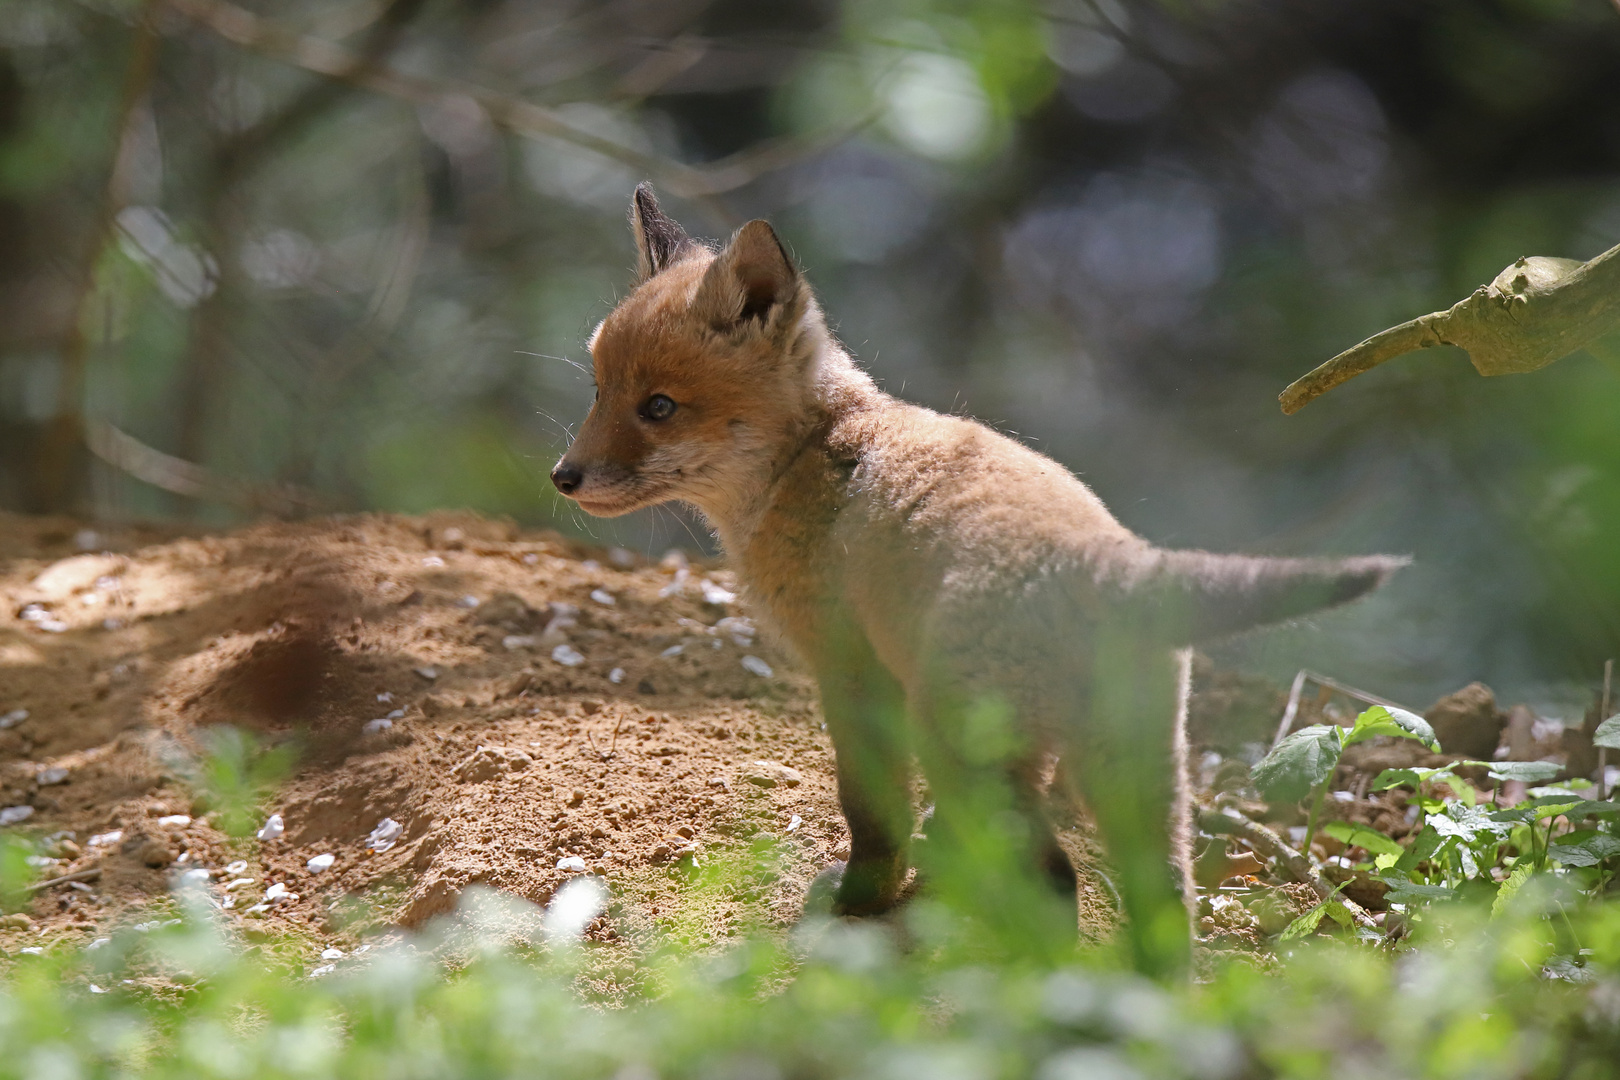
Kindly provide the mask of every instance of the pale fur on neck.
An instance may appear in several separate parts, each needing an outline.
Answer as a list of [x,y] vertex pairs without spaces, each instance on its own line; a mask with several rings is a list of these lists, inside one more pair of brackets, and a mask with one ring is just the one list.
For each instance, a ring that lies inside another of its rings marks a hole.
[[805,398],[804,407],[789,411],[796,421],[778,433],[768,449],[738,461],[723,481],[712,485],[705,497],[694,497],[689,502],[702,514],[727,555],[735,558],[747,549],[757,532],[760,520],[773,500],[782,472],[837,418],[853,410],[870,407],[885,396],[827,329],[820,307],[811,300],[801,320],[802,334],[796,346],[810,352],[799,391]]

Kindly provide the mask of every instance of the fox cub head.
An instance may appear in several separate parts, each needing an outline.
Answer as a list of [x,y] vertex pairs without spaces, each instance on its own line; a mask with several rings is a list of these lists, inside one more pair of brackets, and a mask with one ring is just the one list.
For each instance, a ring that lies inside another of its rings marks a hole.
[[806,428],[816,358],[826,331],[808,287],[770,225],[759,219],[742,226],[721,251],[689,238],[679,224],[662,213],[648,184],[640,185],[631,200],[630,217],[639,257],[637,286],[596,329],[589,342],[596,385],[596,398],[574,441],[550,475],[555,487],[593,515],[615,516],[667,500],[683,500],[711,513],[726,508],[771,472],[772,463]]

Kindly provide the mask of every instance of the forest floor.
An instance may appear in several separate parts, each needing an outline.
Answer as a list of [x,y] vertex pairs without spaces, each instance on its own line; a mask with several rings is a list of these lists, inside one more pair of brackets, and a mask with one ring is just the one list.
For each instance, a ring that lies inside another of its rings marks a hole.
[[[223,535],[186,535],[139,527],[92,530],[71,520],[0,516],[0,801],[38,843],[42,876],[71,879],[39,890],[24,922],[0,929],[0,951],[101,934],[160,912],[178,875],[205,869],[213,894],[251,939],[354,948],[368,933],[423,924],[476,882],[540,904],[576,872],[604,876],[616,903],[589,931],[597,941],[626,940],[661,925],[716,939],[743,925],[788,926],[799,917],[809,881],[848,849],[812,681],[742,615],[729,573],[673,551],[656,564],[622,549],[603,550],[464,513],[415,518],[376,515],[251,527]],[[264,806],[284,823],[279,838],[230,837],[205,793],[209,733],[226,724],[253,734],[258,745],[295,744],[298,762]],[[775,871],[760,890],[705,892],[699,911],[685,901],[703,865],[742,857],[762,840],[774,840]],[[1093,875],[1083,885],[1084,916],[1094,934],[1108,934],[1114,909],[1105,884]],[[1079,863],[1094,865],[1099,854],[1073,814],[1063,837]],[[385,819],[399,824],[391,843],[367,842]],[[332,865],[312,872],[309,860],[327,854]]]
[[[698,945],[746,928],[787,928],[799,918],[809,882],[848,850],[812,679],[746,619],[729,572],[674,551],[657,561],[463,513],[411,517],[377,515],[258,525],[216,536],[0,514],[0,821],[34,837],[39,886],[24,918],[0,918],[0,952],[96,936],[165,914],[177,877],[205,878],[214,901],[249,940],[302,955],[420,926],[478,883],[542,905],[574,874],[600,874],[615,900],[587,935],[625,958],[672,929]],[[1238,759],[1269,743],[1287,695],[1267,681],[1199,665],[1192,708],[1200,801],[1233,803],[1249,772]],[[248,731],[258,748],[295,748],[295,762],[259,804],[284,830],[273,838],[228,833],[218,789],[253,779],[219,775],[220,731]],[[1345,769],[1328,811],[1403,836],[1411,819],[1400,793],[1368,794],[1366,779],[1385,767],[1443,761],[1411,743],[1377,747]],[[1112,934],[1115,908],[1100,852],[1079,809],[1058,799],[1053,814],[1081,874],[1081,933],[1096,940]],[[1500,736],[1527,760],[1557,748],[1500,712],[1483,686],[1438,702],[1430,719],[1484,739],[1472,752],[1485,756]],[[1275,890],[1285,922],[1314,901],[1251,854],[1219,843],[1200,860],[1201,884],[1248,898]],[[1209,919],[1206,941],[1255,948],[1278,927]],[[1350,720],[1325,694],[1303,700],[1296,723]],[[1298,808],[1243,807],[1286,828]],[[730,885],[704,888],[703,868],[734,868]],[[748,875],[758,851],[770,851],[771,872]]]

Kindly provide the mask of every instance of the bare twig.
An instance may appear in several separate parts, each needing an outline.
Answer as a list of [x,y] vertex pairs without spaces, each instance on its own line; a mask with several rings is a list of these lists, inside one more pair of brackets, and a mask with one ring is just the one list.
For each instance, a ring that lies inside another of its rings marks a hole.
[[1274,747],[1282,741],[1290,731],[1298,710],[1302,692],[1309,675],[1308,670],[1302,669],[1295,676],[1290,689],[1286,707],[1271,745]]
[[1379,706],[1415,713],[1419,711],[1399,704],[1377,695],[1355,688],[1331,678],[1302,668],[1296,676],[1291,688],[1286,708],[1273,740],[1274,747],[1288,735],[1296,716],[1303,688],[1308,681],[1370,706]]
[[[1614,660],[1610,659],[1605,662],[1603,688],[1599,713],[1599,724],[1610,717],[1611,695],[1614,667]],[[1606,798],[1607,764],[1607,747],[1598,747],[1598,775],[1597,798],[1600,802]],[[1620,0],[1615,0],[1616,4],[1620,6]]]
[[25,892],[39,892],[60,885],[76,882],[86,882],[94,880],[100,877],[103,870],[98,866],[34,883],[27,886]]
[[556,138],[625,164],[653,177],[676,195],[697,199],[742,187],[764,173],[815,153],[871,122],[873,116],[861,116],[819,136],[770,140],[704,166],[692,166],[607,139],[571,124],[554,110],[468,82],[408,74],[383,65],[356,65],[347,49],[320,38],[299,34],[223,0],[163,0],[171,8],[235,44],[308,71],[415,104],[425,104],[456,96],[469,98],[482,107],[492,122],[521,135]]
[[624,719],[622,713],[615,725],[610,745],[609,756],[613,756],[616,750],[616,741]]
[[[1197,824],[1200,829],[1213,835],[1230,835],[1242,840],[1261,855],[1272,859],[1295,880],[1307,885],[1324,901],[1335,898],[1336,888],[1313,866],[1308,856],[1296,851],[1271,830],[1233,811],[1206,810],[1201,808],[1197,812]],[[1366,927],[1377,930],[1377,926],[1363,907],[1341,894],[1336,899],[1345,905],[1357,922]]]
[[1491,282],[1444,312],[1434,312],[1383,331],[1331,359],[1288,386],[1279,397],[1284,413],[1292,414],[1321,394],[1389,359],[1420,348],[1449,344],[1465,349],[1478,373],[1487,376],[1534,371],[1558,360],[1620,326],[1620,249],[1619,245],[1587,262],[1539,256],[1523,257],[1505,269]]
[[89,305],[95,294],[96,268],[113,237],[116,218],[124,202],[130,142],[141,103],[145,100],[155,71],[158,38],[153,18],[157,0],[147,0],[137,15],[129,65],[122,88],[111,162],[94,223],[79,269],[78,296],[67,325],[61,347],[60,371],[54,416],[44,434],[36,477],[37,501],[43,510],[68,510],[78,495],[75,471],[84,446],[83,398],[90,343],[85,332]]
[[103,461],[137,479],[174,494],[189,498],[218,502],[252,512],[265,512],[280,516],[297,516],[322,508],[319,498],[313,493],[290,487],[257,487],[224,477],[200,465],[156,450],[105,421],[92,419],[86,422],[84,439],[91,452]]

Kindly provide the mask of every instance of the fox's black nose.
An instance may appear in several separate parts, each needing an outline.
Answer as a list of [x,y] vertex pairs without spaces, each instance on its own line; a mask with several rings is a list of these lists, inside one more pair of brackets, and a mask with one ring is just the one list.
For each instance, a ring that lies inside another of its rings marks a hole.
[[582,470],[576,466],[560,462],[550,474],[550,478],[557,489],[565,495],[572,495],[579,487],[583,477]]

